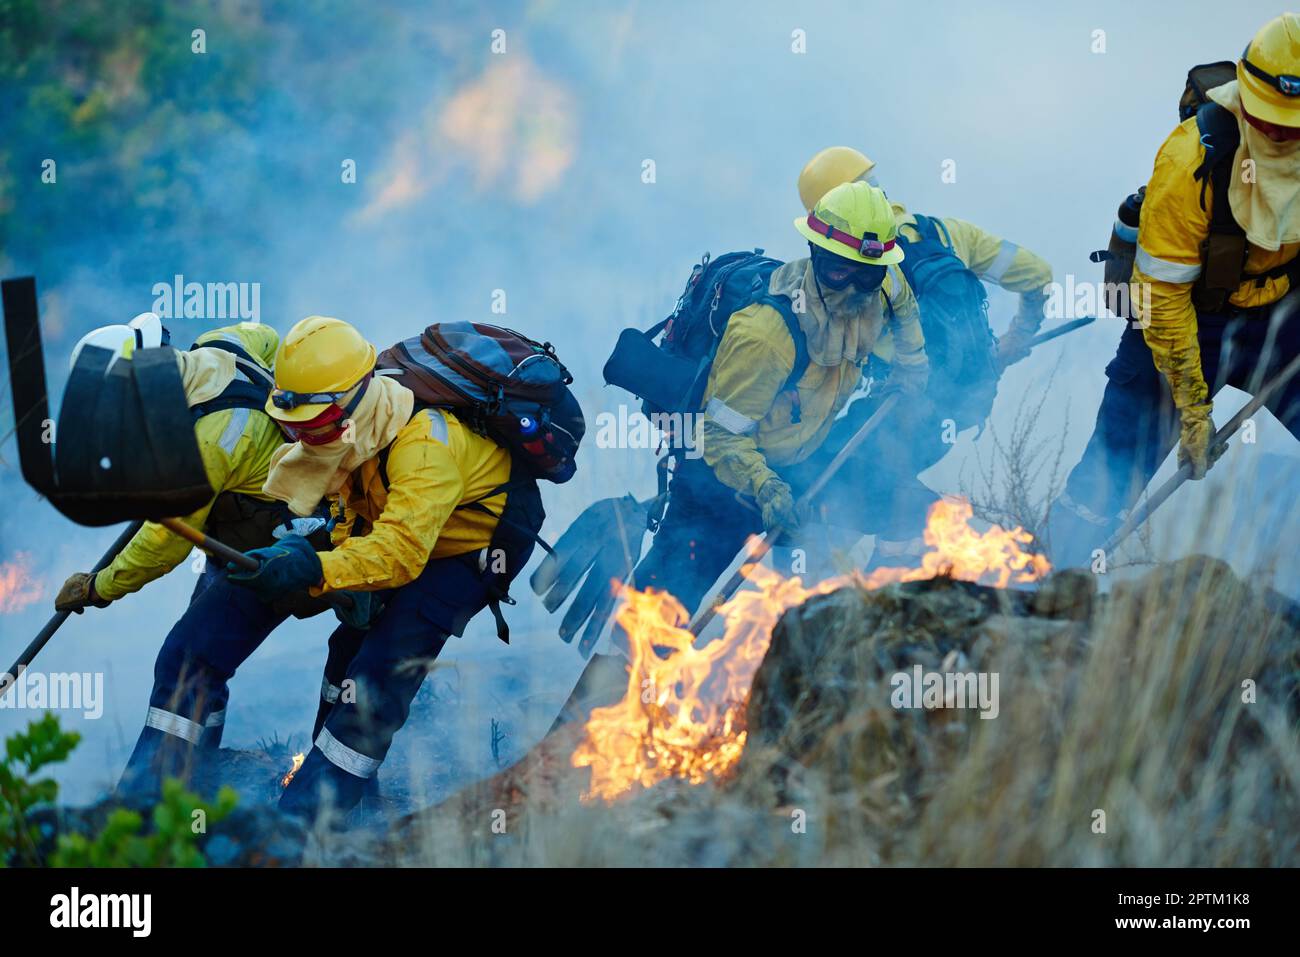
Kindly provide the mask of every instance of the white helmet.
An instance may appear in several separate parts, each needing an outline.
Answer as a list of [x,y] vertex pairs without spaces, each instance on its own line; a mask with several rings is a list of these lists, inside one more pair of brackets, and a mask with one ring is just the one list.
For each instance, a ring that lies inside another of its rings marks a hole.
[[113,324],[100,327],[84,335],[74,346],[70,360],[70,367],[75,366],[82,351],[87,345],[108,349],[115,354],[109,366],[119,357],[129,357],[136,348],[153,348],[165,344],[169,338],[158,316],[151,312],[139,314],[127,324]]

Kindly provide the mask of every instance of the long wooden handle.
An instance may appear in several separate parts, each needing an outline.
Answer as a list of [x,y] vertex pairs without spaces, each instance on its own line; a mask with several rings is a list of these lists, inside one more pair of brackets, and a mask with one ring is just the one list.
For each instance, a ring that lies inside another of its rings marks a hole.
[[[7,692],[21,669],[26,669],[34,658],[72,613],[68,611],[58,611],[51,617],[5,674],[9,676],[0,687],[0,698]],[[93,567],[90,574],[94,575],[108,566],[127,545],[143,525],[143,521],[135,521],[128,525]]]
[[[1214,453],[1223,447],[1244,422],[1256,413],[1300,371],[1300,356],[1296,356],[1292,361],[1262,387],[1255,394],[1215,435],[1209,446],[1209,454],[1212,462]],[[1120,544],[1183,484],[1192,476],[1191,466],[1185,464],[1155,492],[1130,513],[1126,521],[1101,547],[1104,552],[1110,552]]]
[[[167,529],[191,542],[209,554],[222,561],[235,564],[248,571],[256,571],[259,566],[256,560],[220,542],[175,518],[167,518],[159,522]],[[325,597],[330,604],[343,610],[351,609],[353,602],[347,594],[332,593]]]
[[[878,426],[900,400],[899,394],[892,394],[883,400],[879,407],[836,455],[814,483],[809,487],[796,503],[796,507],[802,509],[811,504],[837,472]],[[778,528],[767,532],[754,544],[740,566],[706,606],[702,608],[690,628],[691,633],[698,637],[716,615],[718,607],[729,599],[745,581],[744,567],[762,561],[784,530]]]

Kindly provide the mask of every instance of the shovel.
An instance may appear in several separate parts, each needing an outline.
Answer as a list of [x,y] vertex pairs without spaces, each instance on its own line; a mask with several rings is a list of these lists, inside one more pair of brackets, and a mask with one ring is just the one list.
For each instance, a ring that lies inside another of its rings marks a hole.
[[[885,398],[876,410],[834,457],[826,468],[800,498],[796,504],[797,509],[805,509],[814,501],[831,479],[874,431],[899,401],[899,394],[895,393]],[[746,580],[745,568],[762,560],[782,534],[782,529],[773,529],[762,536],[752,547],[740,566],[716,594],[712,601],[703,608],[690,627],[691,633],[698,637],[716,615],[718,608],[728,600]]]

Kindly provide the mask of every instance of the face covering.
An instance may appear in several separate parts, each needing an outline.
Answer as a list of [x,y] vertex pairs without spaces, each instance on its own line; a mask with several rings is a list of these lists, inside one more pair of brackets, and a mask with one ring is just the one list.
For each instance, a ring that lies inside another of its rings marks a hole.
[[389,445],[410,419],[414,405],[414,393],[390,377],[374,376],[350,418],[350,425],[343,436],[325,444],[311,445],[300,442],[282,446],[272,454],[268,477],[263,487],[265,493],[286,503],[296,515],[310,515],[322,499],[339,491],[348,475]]
[[[1245,120],[1236,80],[1209,91],[1206,96],[1237,116],[1241,139],[1233,161],[1234,167],[1228,192],[1228,199],[1234,218],[1243,229],[1250,243],[1265,250],[1278,251],[1284,244],[1300,242],[1300,140],[1276,142]],[[1242,175],[1248,161],[1253,161],[1254,175],[1248,178]]]
[[775,269],[769,282],[769,293],[792,297],[798,295],[805,308],[795,314],[806,337],[810,361],[818,366],[835,367],[846,361],[861,364],[871,352],[884,324],[884,309],[879,289],[865,293],[859,292],[851,283],[842,290],[826,289],[819,284],[810,260],[796,260]]

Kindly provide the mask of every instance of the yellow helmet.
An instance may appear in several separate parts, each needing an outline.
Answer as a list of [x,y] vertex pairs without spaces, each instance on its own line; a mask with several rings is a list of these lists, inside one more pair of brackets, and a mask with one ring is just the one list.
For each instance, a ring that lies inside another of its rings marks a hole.
[[846,183],[858,181],[867,181],[876,164],[861,152],[850,147],[836,146],[822,150],[813,156],[804,167],[798,177],[798,191],[805,209],[811,212],[819,200],[834,187]]
[[1286,13],[1272,20],[1259,30],[1246,49],[1237,65],[1237,75],[1242,106],[1250,116],[1278,126],[1300,127],[1300,14]]
[[376,362],[376,350],[353,326],[339,319],[320,316],[309,316],[294,325],[281,342],[275,356],[275,388],[265,406],[266,413],[282,422],[308,422],[335,406],[343,407],[353,397],[349,395],[373,370]]
[[856,262],[882,266],[901,262],[905,256],[897,240],[897,225],[892,207],[883,190],[863,182],[850,182],[833,188],[819,201],[807,216],[794,219],[795,229],[812,243],[836,255]]

